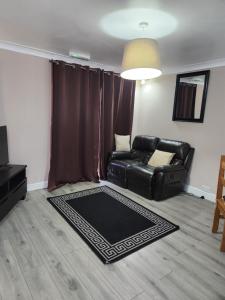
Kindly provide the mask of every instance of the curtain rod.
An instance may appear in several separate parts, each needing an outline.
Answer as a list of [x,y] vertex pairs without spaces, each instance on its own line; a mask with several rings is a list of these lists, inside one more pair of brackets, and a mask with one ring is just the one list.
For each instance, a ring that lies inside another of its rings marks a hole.
[[[112,71],[105,71],[104,69],[96,68],[92,68],[88,66],[85,66],[79,65],[80,68],[85,69],[87,68],[85,67],[89,67],[91,71],[97,72],[99,70],[104,71],[104,73],[109,74],[109,75],[113,73],[114,75],[119,76],[121,75]],[[60,62],[64,63],[67,66],[69,66],[75,69],[76,68],[76,64],[64,62],[65,61],[60,61],[51,59],[52,60],[49,60],[50,63],[54,63],[58,65],[60,64]]]

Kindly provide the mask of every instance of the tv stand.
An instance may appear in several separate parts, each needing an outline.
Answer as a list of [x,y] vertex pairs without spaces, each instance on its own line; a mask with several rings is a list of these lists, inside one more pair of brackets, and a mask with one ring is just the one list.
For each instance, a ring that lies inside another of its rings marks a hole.
[[13,167],[12,165],[3,165],[1,166],[0,167],[0,173],[3,171],[5,171]]
[[0,220],[4,217],[19,200],[25,199],[27,191],[26,167],[25,165],[24,165],[6,165],[8,166],[4,166],[0,167]]

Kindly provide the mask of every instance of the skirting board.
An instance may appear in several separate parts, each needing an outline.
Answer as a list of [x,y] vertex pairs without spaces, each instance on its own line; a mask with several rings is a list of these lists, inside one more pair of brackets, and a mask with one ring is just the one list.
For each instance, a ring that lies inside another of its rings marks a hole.
[[[211,202],[215,202],[216,196],[215,194],[204,191],[198,188],[194,187],[190,185],[186,185],[185,187],[185,191],[190,194],[192,194],[197,197],[205,196],[204,197],[205,199],[211,201]],[[32,191],[36,190],[43,189],[47,188],[47,180],[46,182],[44,181],[45,182],[41,182],[30,184],[28,184],[28,191]]]
[[28,191],[32,191],[36,190],[43,189],[47,188],[47,181],[45,182],[40,182],[36,183],[28,184],[28,188],[27,186]]
[[202,196],[207,200],[212,201],[210,202],[215,202],[216,196],[214,193],[210,193],[195,187],[190,185],[186,185],[185,187],[185,191],[190,194],[192,194],[197,197],[202,197]]

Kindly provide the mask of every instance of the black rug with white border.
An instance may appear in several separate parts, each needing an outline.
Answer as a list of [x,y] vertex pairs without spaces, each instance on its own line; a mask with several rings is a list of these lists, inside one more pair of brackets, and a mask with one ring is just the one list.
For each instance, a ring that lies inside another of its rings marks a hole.
[[124,257],[153,242],[179,229],[179,227],[120,193],[106,186],[99,187],[59,196],[46,198],[91,248],[100,259],[105,263],[111,263],[119,260]]

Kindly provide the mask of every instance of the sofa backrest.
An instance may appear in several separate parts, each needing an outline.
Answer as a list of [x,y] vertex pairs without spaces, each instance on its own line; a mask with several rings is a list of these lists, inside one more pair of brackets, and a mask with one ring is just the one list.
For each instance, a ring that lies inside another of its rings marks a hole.
[[171,164],[176,165],[184,165],[186,169],[189,169],[193,157],[194,149],[190,147],[188,143],[180,141],[165,139],[161,139],[157,137],[144,135],[139,135],[134,138],[132,147],[132,151],[133,157],[147,164],[151,156],[156,149],[159,150],[168,152],[175,153],[175,155],[171,163]]
[[156,148],[157,144],[159,140],[157,137],[150,136],[144,135],[139,135],[134,138],[134,139],[132,147],[133,150],[149,152],[154,152]]
[[179,141],[172,140],[166,139],[159,139],[159,141],[156,148],[158,150],[165,151],[173,153],[175,153],[174,159],[176,160],[180,160],[183,162],[184,162],[190,150],[190,146],[188,143]]
[[141,161],[146,164],[147,164],[151,156],[155,150],[159,139],[156,137],[149,136],[143,135],[138,135],[140,136],[136,136],[133,142],[132,149],[132,157]]

